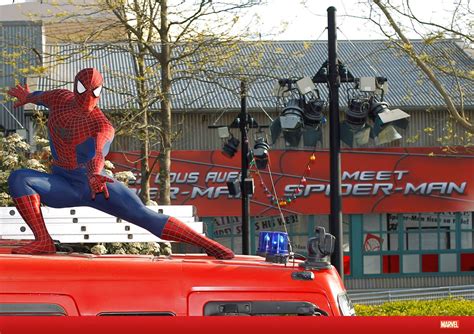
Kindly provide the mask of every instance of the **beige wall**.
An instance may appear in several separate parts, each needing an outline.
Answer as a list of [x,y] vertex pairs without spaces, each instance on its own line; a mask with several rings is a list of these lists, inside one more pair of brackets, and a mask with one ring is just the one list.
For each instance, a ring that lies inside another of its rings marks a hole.
[[[181,130],[181,134],[178,139],[174,142],[173,148],[177,150],[208,150],[221,149],[223,142],[218,136],[217,129],[209,129],[208,126],[213,124],[219,116],[220,113],[208,113],[190,112],[186,114],[175,113],[173,116],[173,123],[176,128]],[[442,146],[437,139],[448,133],[445,128],[446,122],[449,118],[447,112],[437,111],[428,112],[424,111],[407,111],[411,115],[408,130],[399,130],[403,137],[400,141],[380,146],[384,147],[396,146],[409,147],[436,146]],[[112,150],[139,149],[139,146],[133,138],[117,138],[113,146]],[[251,115],[255,118],[259,125],[269,125],[271,122],[267,116],[261,111],[250,111]],[[224,114],[216,124],[221,125],[229,125],[238,114],[238,112],[228,112]],[[329,127],[327,123],[323,128],[323,143],[322,148],[329,148]],[[284,149],[285,147],[283,140],[279,139],[273,148],[280,149]],[[458,145],[463,144],[459,138],[457,140],[451,141],[450,145]],[[274,120],[278,116],[277,112],[267,111]],[[257,129],[252,129],[250,133],[251,138],[250,143],[253,144],[253,137]],[[239,129],[232,129],[234,136],[240,137]],[[456,131],[460,138],[464,132],[460,127]],[[269,128],[263,129],[268,135],[270,139]],[[474,112],[470,112],[472,120],[474,118]],[[424,129],[431,129],[432,127],[433,131],[428,131]],[[417,135],[419,139],[415,139]]]

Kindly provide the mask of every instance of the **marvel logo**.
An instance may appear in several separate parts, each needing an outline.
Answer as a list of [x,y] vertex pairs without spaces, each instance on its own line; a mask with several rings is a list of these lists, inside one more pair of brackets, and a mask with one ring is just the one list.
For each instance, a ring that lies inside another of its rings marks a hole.
[[446,329],[447,328],[451,328],[455,329],[459,328],[459,322],[456,320],[441,320],[440,323],[440,328]]

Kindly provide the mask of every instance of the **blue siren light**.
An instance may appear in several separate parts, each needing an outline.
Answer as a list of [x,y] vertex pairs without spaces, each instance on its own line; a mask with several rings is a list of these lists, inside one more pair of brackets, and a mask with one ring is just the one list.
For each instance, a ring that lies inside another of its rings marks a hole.
[[288,234],[284,232],[279,232],[265,231],[259,233],[259,241],[257,254],[261,256],[269,257],[278,256],[288,256]]

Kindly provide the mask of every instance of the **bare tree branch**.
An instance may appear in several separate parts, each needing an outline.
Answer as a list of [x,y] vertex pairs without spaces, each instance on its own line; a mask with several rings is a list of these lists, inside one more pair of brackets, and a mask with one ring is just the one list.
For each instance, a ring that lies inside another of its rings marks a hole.
[[402,50],[409,56],[426,75],[440,94],[445,102],[449,113],[457,122],[467,130],[473,132],[474,130],[474,124],[466,118],[462,116],[464,113],[463,111],[459,112],[451,97],[445,88],[425,61],[417,54],[412,44],[411,43],[401,30],[384,4],[382,4],[381,0],[374,0],[374,2],[380,9],[387,19],[390,25],[404,44],[400,45]]

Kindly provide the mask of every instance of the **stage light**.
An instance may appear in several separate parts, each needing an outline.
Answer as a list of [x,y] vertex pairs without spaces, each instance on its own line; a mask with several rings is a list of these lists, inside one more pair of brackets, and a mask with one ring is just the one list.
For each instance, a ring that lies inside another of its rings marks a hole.
[[359,96],[359,97],[350,99],[348,108],[346,112],[345,120],[341,123],[341,127],[340,131],[341,135],[341,140],[350,147],[366,145],[370,139],[371,127],[366,123],[367,121],[370,106],[368,98]]
[[390,110],[388,104],[382,100],[387,88],[387,79],[384,77],[362,77],[355,80],[355,86],[348,89],[348,107],[345,113],[345,119],[341,124],[341,140],[349,146],[362,146],[368,144],[370,138],[374,138],[375,144],[379,145],[403,138],[394,127],[406,129],[410,115],[399,109]]
[[270,146],[269,145],[264,137],[260,137],[256,139],[253,151],[253,155],[256,165],[257,169],[263,170],[267,168],[269,155]]
[[400,109],[396,109],[390,110],[386,102],[380,102],[374,97],[372,97],[370,105],[370,114],[374,120],[373,133],[376,145],[379,145],[391,142],[403,138],[398,132],[395,127],[406,129],[408,125],[408,119],[410,115]]
[[303,110],[299,106],[299,100],[290,100],[284,108],[280,116],[272,122],[270,128],[273,144],[275,142],[282,132],[287,146],[294,147],[298,146],[302,133],[301,129],[304,123],[303,118]]
[[303,133],[303,145],[306,146],[311,147],[315,147],[318,143],[322,141],[322,130],[320,126],[316,128],[306,127]]
[[274,144],[282,132],[287,146],[294,147],[298,147],[302,136],[304,146],[314,146],[321,140],[322,136],[320,127],[326,120],[323,111],[325,103],[320,97],[319,92],[310,78],[305,77],[299,80],[287,79],[281,79],[277,82],[281,89],[274,89],[278,97],[282,98],[286,98],[286,102],[279,118],[273,121],[270,127],[272,142]]
[[223,146],[222,151],[223,154],[227,157],[232,158],[238,150],[238,147],[240,143],[240,141],[231,134],[229,139],[227,139]]
[[300,108],[298,100],[291,100],[283,110],[281,116],[279,117],[281,125],[282,131],[296,131],[300,129],[303,125],[303,110]]
[[234,196],[240,196],[240,195],[242,191],[243,190],[249,195],[253,195],[255,191],[255,186],[253,178],[249,177],[245,178],[243,186],[244,190],[243,188],[242,190],[242,183],[238,180],[241,180],[239,178],[226,182],[227,187],[228,189],[229,195]]
[[237,178],[236,180],[226,182],[227,187],[228,189],[229,195],[233,196],[237,196],[240,195],[241,191],[240,183]]
[[358,126],[351,124],[347,121],[343,121],[341,124],[340,133],[341,139],[347,146],[354,147],[366,145],[369,142],[372,129],[369,124],[363,124]]

